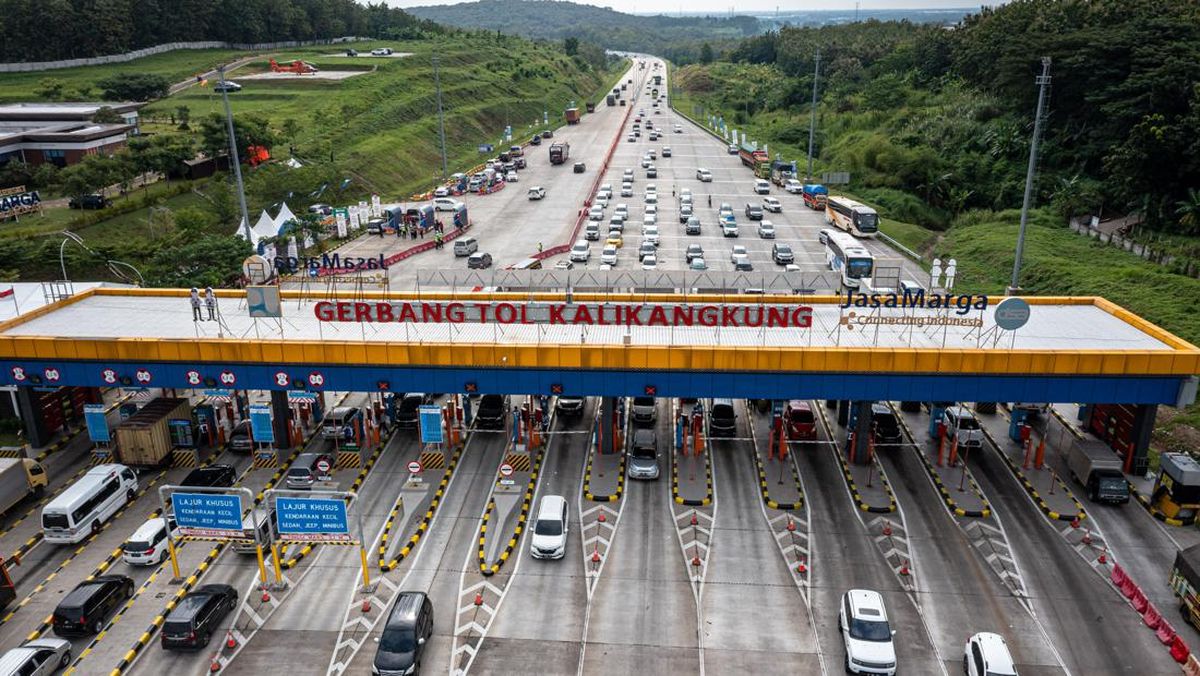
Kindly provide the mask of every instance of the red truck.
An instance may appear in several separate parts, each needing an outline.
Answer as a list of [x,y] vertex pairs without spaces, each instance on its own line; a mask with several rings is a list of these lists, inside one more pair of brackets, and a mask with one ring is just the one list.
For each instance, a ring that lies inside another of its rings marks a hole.
[[563,142],[555,142],[549,148],[549,157],[551,165],[564,164],[569,158],[569,143]]
[[769,157],[766,151],[758,149],[747,144],[742,144],[739,148],[738,155],[744,165],[756,169],[762,164],[769,162]]

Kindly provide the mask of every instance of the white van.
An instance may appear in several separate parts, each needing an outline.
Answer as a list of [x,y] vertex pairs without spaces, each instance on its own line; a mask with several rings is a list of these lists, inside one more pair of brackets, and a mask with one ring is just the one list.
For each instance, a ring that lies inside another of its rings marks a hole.
[[233,551],[242,554],[253,554],[257,552],[256,543],[261,543],[266,547],[273,539],[272,519],[266,510],[261,506],[243,518],[243,539],[233,540],[232,547]]
[[42,509],[42,522],[45,542],[75,544],[100,531],[103,523],[129,502],[137,498],[138,480],[132,469],[120,464],[102,464],[94,467]]
[[466,257],[478,251],[478,243],[475,237],[463,237],[455,241],[453,250],[455,257]]
[[530,544],[531,557],[542,559],[562,559],[565,555],[569,525],[567,501],[562,496],[548,495],[541,498],[533,526]]
[[982,445],[982,433],[980,425],[973,412],[964,406],[957,405],[946,408],[943,415],[943,421],[946,427],[946,433],[951,439],[956,434],[959,448],[969,447],[978,448]]
[[167,517],[166,523],[162,517],[154,517],[149,519],[143,524],[122,544],[122,558],[127,564],[145,566],[158,565],[168,558],[169,552],[167,537],[177,537],[177,528],[174,517]]

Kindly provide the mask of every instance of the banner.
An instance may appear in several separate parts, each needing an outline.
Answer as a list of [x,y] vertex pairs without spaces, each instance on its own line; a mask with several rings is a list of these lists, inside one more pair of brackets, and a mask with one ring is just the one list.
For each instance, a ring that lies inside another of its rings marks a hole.
[[418,407],[421,438],[422,443],[433,444],[439,444],[444,443],[444,435],[442,421],[442,412],[440,406],[431,405]]

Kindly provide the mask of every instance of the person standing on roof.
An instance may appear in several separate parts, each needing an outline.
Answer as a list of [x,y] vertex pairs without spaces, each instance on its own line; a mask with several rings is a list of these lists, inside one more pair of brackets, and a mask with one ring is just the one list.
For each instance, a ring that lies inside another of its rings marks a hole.
[[196,287],[192,287],[190,291],[190,302],[193,313],[193,321],[198,321],[202,320],[201,307],[201,301],[198,289]]
[[217,301],[211,286],[207,286],[205,290],[204,300],[208,311],[208,320],[215,321],[216,319],[215,312],[216,314]]

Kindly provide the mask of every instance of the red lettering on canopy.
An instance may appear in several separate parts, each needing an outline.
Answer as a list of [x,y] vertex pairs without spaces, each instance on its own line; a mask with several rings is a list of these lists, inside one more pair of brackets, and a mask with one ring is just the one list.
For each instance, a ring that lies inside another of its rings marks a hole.
[[653,326],[667,326],[668,322],[665,309],[662,305],[654,305],[651,310],[650,315],[646,324]]
[[422,321],[428,323],[442,323],[442,309],[441,305],[432,303],[422,303]]
[[771,306],[768,310],[767,326],[773,328],[787,328],[789,325],[789,316],[786,309],[775,306]]
[[337,321],[347,322],[352,321],[352,308],[350,303],[346,302],[337,302]]
[[417,320],[416,314],[412,305],[408,303],[405,303],[400,305],[400,313],[397,321],[415,323]]
[[718,308],[710,305],[698,307],[699,312],[699,316],[698,320],[701,326],[714,327],[718,320]]
[[459,302],[452,302],[446,306],[445,314],[447,322],[454,323],[462,323],[465,318],[465,314],[463,304]]
[[[763,308],[760,306],[754,307],[746,306],[744,310],[743,326],[748,327],[761,327],[763,322]],[[755,313],[752,319],[752,313]]]
[[577,324],[594,324],[593,319],[587,305],[578,305],[572,323]]
[[373,320],[371,313],[371,305],[364,302],[356,302],[354,305],[354,309],[355,317],[354,321],[359,322],[372,322]]
[[480,315],[480,323],[487,323],[488,319],[488,314],[491,306],[487,303],[475,303],[474,305],[479,309]]
[[721,311],[721,325],[728,327],[735,327],[739,325],[736,318],[737,307],[726,306],[722,306]]
[[376,321],[382,323],[394,321],[394,316],[392,304],[385,302],[375,303],[375,315]]
[[[630,306],[625,308],[624,325],[641,325],[640,312],[644,305],[639,305]],[[652,306],[656,308],[660,306]]]
[[675,326],[686,326],[691,327],[694,323],[694,308],[691,306],[675,306],[673,313],[673,321]]
[[332,321],[334,316],[333,303],[326,301],[319,301],[314,307],[314,314],[319,321]]
[[812,324],[812,308],[807,306],[801,306],[795,310],[792,317],[793,325],[800,328],[811,328]]
[[553,304],[548,306],[549,314],[549,324],[562,324],[566,323],[564,319],[564,310],[565,306],[561,304]]
[[517,311],[514,305],[510,303],[500,303],[496,306],[495,313],[495,318],[498,323],[505,324],[511,324],[515,322],[517,317]]

